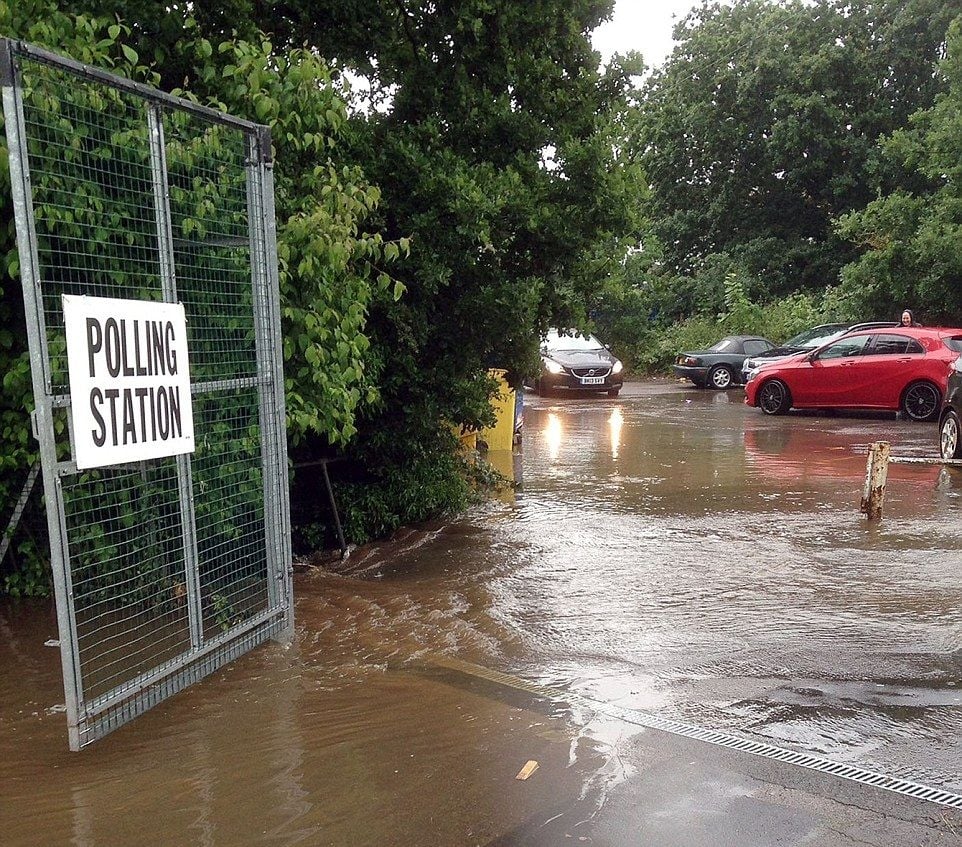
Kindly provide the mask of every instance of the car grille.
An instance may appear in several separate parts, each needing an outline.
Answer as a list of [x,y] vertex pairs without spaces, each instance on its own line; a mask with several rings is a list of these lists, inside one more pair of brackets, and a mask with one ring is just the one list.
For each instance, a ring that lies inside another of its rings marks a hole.
[[583,367],[581,368],[571,368],[570,371],[575,377],[607,377],[611,371],[610,367]]

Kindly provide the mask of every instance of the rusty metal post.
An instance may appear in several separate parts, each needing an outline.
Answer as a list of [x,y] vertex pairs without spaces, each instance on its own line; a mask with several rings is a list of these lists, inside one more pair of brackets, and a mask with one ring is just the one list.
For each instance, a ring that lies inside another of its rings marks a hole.
[[864,513],[869,521],[881,521],[888,467],[890,455],[890,442],[874,442],[870,447],[867,460],[866,477],[860,507],[860,511]]

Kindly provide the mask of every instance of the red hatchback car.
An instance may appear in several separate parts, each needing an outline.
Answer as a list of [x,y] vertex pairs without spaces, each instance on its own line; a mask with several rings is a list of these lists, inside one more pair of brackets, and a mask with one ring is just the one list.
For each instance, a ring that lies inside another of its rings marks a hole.
[[952,364],[962,352],[962,329],[905,327],[854,332],[809,353],[804,353],[758,368],[750,375],[746,388],[745,403],[771,415],[783,414],[792,408],[824,408],[900,410],[913,420],[930,421],[938,416]]

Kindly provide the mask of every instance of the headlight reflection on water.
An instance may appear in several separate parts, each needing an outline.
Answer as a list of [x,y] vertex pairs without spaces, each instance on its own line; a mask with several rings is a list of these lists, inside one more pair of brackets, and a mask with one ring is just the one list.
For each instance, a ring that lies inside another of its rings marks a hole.
[[608,419],[610,435],[611,451],[612,458],[617,459],[619,456],[619,451],[621,443],[621,437],[624,418],[620,408],[615,408]]
[[550,459],[554,460],[558,458],[563,438],[563,430],[560,417],[555,413],[549,413],[548,418],[547,425],[545,429],[545,437],[548,447]]

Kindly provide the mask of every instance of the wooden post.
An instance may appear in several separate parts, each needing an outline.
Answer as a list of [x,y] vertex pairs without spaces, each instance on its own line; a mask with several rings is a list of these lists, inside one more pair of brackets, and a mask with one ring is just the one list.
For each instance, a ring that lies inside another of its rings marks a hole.
[[868,453],[866,475],[861,502],[860,509],[866,516],[869,521],[881,521],[890,450],[890,442],[873,442]]

